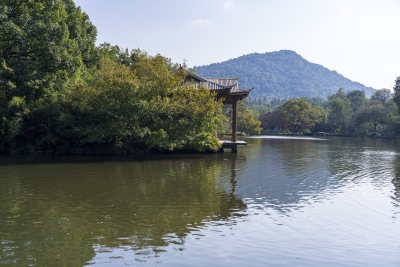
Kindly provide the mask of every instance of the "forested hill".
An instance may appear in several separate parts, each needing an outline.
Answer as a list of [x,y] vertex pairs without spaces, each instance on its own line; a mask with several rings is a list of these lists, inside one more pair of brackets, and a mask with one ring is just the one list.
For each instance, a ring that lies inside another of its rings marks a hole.
[[325,97],[334,93],[341,87],[347,91],[360,90],[364,90],[368,97],[376,90],[370,87],[366,87],[360,83],[351,81],[335,71],[332,71],[320,65],[309,62],[293,51],[287,50],[280,50],[282,51],[263,53],[264,54],[256,53],[250,54],[226,61],[205,66],[198,66],[194,67],[199,75],[205,77],[240,77],[239,86],[242,88],[255,88],[252,94],[254,96],[263,96],[287,98],[300,97],[305,96],[310,97],[314,97],[318,96]]

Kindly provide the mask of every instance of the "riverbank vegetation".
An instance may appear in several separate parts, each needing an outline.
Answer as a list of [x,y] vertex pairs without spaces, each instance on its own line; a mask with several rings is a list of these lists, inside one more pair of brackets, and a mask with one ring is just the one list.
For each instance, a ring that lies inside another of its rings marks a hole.
[[184,70],[178,70],[178,66],[160,55],[150,56],[140,50],[128,51],[106,44],[95,47],[96,28],[90,21],[88,16],[70,0],[40,1],[16,1],[2,0],[0,7],[0,152],[5,153],[15,152],[72,153],[133,153],[153,151],[194,150],[198,151],[217,150],[220,145],[217,138],[217,130],[223,119],[221,111],[222,103],[215,100],[215,96],[206,89],[193,90],[181,84],[186,74]]
[[[182,84],[187,73],[168,58],[159,55],[151,56],[138,49],[130,51],[106,43],[96,46],[97,31],[87,15],[70,0],[38,1],[0,0],[0,153],[51,153],[62,154],[111,153],[116,154],[182,150],[215,151],[219,149],[218,133],[225,132],[222,102],[215,100],[215,96],[204,87],[194,91],[192,86]],[[371,135],[398,136],[400,132],[398,106],[400,102],[400,80],[397,78],[394,95],[388,90],[378,90],[368,99],[362,90],[347,92],[341,89],[326,100],[319,98],[297,98],[285,101],[281,98],[270,101],[266,98],[251,98],[240,103],[238,109],[238,131],[247,135],[266,133],[296,133],[326,132],[345,135]]]
[[340,88],[337,93],[330,95],[328,99],[316,98],[299,98],[288,100],[270,112],[260,115],[260,119],[264,133],[272,134],[283,133],[289,134],[321,132],[347,136],[382,136],[395,137],[400,135],[400,118],[399,114],[400,100],[400,78],[397,78],[394,90],[394,94],[388,89],[377,90],[370,98],[366,97],[364,91],[359,90],[347,92]]

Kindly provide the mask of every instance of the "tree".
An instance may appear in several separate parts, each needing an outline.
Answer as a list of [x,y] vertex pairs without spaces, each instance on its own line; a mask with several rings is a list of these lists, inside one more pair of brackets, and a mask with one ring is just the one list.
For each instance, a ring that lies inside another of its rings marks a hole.
[[365,101],[365,103],[356,113],[352,115],[352,125],[356,125],[360,132],[366,134],[379,134],[390,135],[394,133],[395,124],[397,113],[397,107],[393,99],[393,95],[390,90],[386,89],[376,90],[372,96],[371,95],[370,101]]
[[319,97],[306,98],[306,101],[311,102],[313,107],[317,106],[321,106],[322,107],[326,105],[327,104],[327,100],[323,98],[318,96]]
[[312,107],[311,102],[305,101],[305,98],[297,98],[286,101],[279,109],[279,113],[281,117],[283,122],[287,124],[289,130],[294,133],[310,131],[315,125],[317,123],[321,121],[321,118],[318,116],[319,112],[316,108]]
[[[123,49],[116,45],[112,45],[108,43],[102,43],[97,47],[97,51],[100,58],[105,61],[110,60],[124,65],[133,67],[134,64],[138,62],[140,57],[148,56],[146,52],[139,49],[135,49],[130,51],[127,49]],[[179,64],[173,63],[171,59],[157,55],[161,59],[163,60],[170,71],[175,71],[179,68]],[[191,69],[188,71],[196,71]]]
[[327,107],[328,109],[328,123],[332,127],[334,132],[337,133],[341,132],[346,131],[348,125],[351,107],[351,102],[347,99],[345,91],[343,89],[339,89],[337,93],[332,95],[328,97],[329,102]]
[[379,90],[376,90],[374,94],[370,97],[371,102],[384,104],[386,102],[390,99],[392,98],[392,94],[390,90],[388,89],[383,89]]
[[[15,138],[21,135],[22,128],[31,111],[40,107],[45,106],[43,102],[52,102],[58,92],[68,87],[72,87],[77,81],[86,76],[87,70],[96,65],[98,60],[97,53],[95,49],[96,29],[89,20],[88,16],[75,6],[73,0],[0,0],[0,151],[8,151],[11,143],[18,143]],[[35,140],[36,136],[30,136]]]
[[273,112],[268,112],[270,113],[260,115],[261,127],[262,125],[263,130],[281,131],[281,130],[289,128],[288,127],[286,123],[287,122],[283,122],[279,112],[277,111],[271,111]]
[[137,61],[140,54],[143,54],[143,52],[139,50],[134,50],[131,52],[128,51],[128,49],[122,49],[117,45],[114,46],[108,43],[101,43],[97,48],[98,53],[101,59],[105,60],[109,60],[123,64],[127,66],[131,66],[133,63]]
[[347,98],[350,102],[351,108],[353,112],[357,112],[359,109],[363,107],[367,100],[365,94],[365,92],[361,90],[356,90],[348,93],[347,94]]
[[387,135],[391,133],[384,130],[389,126],[393,124],[396,117],[397,109],[395,103],[390,99],[384,103],[372,102],[361,109],[356,118],[356,122],[364,126],[364,130],[366,133],[383,134]]
[[261,132],[261,123],[260,121],[255,119],[253,113],[249,110],[248,105],[248,100],[244,100],[239,102],[238,109],[238,116],[237,127],[238,131],[242,132],[248,135],[253,135],[260,134]]
[[217,150],[220,145],[217,138],[217,130],[222,118],[221,109],[222,103],[215,101],[215,96],[206,88],[196,89],[181,85],[184,75],[184,70],[171,74],[163,58],[159,56],[153,57],[142,55],[132,67],[111,61],[104,61],[88,80],[71,89],[62,92],[56,101],[50,102],[46,101],[27,116],[25,123],[21,132],[28,135],[21,135],[18,144],[24,148],[32,146],[37,150],[46,152],[71,153],[136,153],[152,151],[170,151],[180,149],[187,149],[200,151]]
[[73,0],[55,0],[51,1],[41,0],[1,0],[0,5],[0,85],[2,102],[9,102],[14,96],[24,97],[28,103],[47,95],[80,78],[86,69],[94,66],[97,62],[95,43],[97,33],[95,27],[90,21],[88,16],[75,6]]
[[394,91],[394,100],[397,106],[398,106],[399,111],[400,113],[400,76],[398,77],[397,78],[395,82]]

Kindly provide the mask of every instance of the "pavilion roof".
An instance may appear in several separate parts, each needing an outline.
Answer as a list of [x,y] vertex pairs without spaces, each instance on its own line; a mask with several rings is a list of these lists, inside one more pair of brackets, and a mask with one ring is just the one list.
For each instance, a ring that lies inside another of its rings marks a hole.
[[207,81],[206,79],[199,76],[198,75],[186,70],[188,76],[189,76],[195,80],[202,82],[206,82]]
[[246,98],[250,92],[254,88],[246,89],[239,89],[238,83],[239,77],[233,78],[227,78],[205,77],[201,77],[187,70],[187,75],[194,80],[196,80],[211,91],[215,91],[217,94],[217,98],[224,98],[226,103],[228,103]]

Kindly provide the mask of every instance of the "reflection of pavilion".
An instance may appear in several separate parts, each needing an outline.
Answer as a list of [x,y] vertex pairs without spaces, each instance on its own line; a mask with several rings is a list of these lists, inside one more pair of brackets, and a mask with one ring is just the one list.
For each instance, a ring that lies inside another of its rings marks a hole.
[[196,89],[200,85],[201,85],[207,88],[211,91],[216,93],[217,99],[223,99],[223,104],[232,107],[232,118],[231,133],[223,134],[223,136],[231,136],[230,140],[221,140],[223,147],[232,148],[232,151],[236,152],[236,147],[242,145],[246,145],[245,141],[237,141],[237,102],[247,97],[253,88],[244,90],[239,88],[238,83],[239,77],[235,78],[204,78],[197,75],[188,71],[185,79],[184,84],[193,84]]

